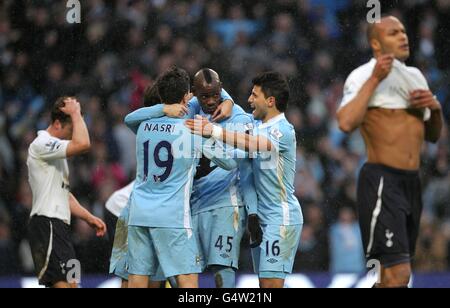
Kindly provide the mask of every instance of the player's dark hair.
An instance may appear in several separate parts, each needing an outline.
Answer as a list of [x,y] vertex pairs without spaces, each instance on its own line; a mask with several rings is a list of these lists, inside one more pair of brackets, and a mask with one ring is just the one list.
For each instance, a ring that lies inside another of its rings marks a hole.
[[207,84],[211,84],[213,82],[213,78],[211,72],[211,70],[209,69],[203,69],[202,72],[205,80]]
[[69,99],[72,97],[65,96],[63,97],[59,97],[54,104],[51,111],[51,119],[52,125],[57,119],[63,126],[70,123],[71,123],[71,117],[60,110],[60,108],[61,108],[65,106],[65,100]]
[[277,109],[281,112],[285,112],[288,108],[290,93],[289,85],[287,81],[282,74],[273,71],[271,72],[266,72],[254,78],[252,82],[254,86],[260,86],[266,98],[273,97],[275,98],[276,104]]
[[158,90],[158,80],[151,86],[147,87],[144,93],[144,106],[147,107],[151,107],[158,104],[161,104],[162,101]]
[[190,79],[188,73],[182,69],[177,67],[173,67],[161,76],[157,84],[159,95],[161,99],[164,104],[176,104],[180,103],[185,95],[189,93],[190,89]]

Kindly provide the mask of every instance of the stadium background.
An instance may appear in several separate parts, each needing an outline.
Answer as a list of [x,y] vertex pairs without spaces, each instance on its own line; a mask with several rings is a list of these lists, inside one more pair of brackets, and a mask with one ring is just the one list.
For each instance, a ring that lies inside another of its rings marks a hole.
[[[358,133],[347,136],[339,132],[334,115],[341,98],[344,79],[356,67],[368,61],[371,55],[365,37],[366,0],[275,0],[271,1],[177,0],[98,0],[82,1],[82,24],[71,25],[66,22],[66,1],[49,1],[5,0],[0,2],[0,277],[32,276],[33,266],[26,236],[26,227],[32,199],[27,180],[26,159],[28,146],[39,129],[45,129],[49,121],[48,107],[61,95],[76,95],[81,102],[92,140],[92,151],[87,155],[71,160],[71,188],[83,205],[102,218],[105,202],[112,192],[130,182],[135,172],[134,136],[121,121],[128,112],[141,107],[144,88],[152,84],[156,76],[174,64],[184,67],[192,76],[201,67],[210,67],[219,72],[226,88],[239,104],[246,108],[252,77],[261,71],[275,69],[288,76],[292,89],[292,104],[286,115],[295,126],[298,136],[298,172],[296,180],[297,195],[301,202],[306,220],[295,268],[296,273],[350,272],[359,273],[364,271],[364,262],[354,212],[357,171],[365,159],[363,141]],[[447,124],[450,116],[450,62],[448,57],[450,49],[450,0],[410,0],[406,1],[381,1],[383,12],[392,12],[405,22],[410,38],[413,55],[408,63],[421,68],[442,103]],[[450,187],[448,126],[439,145],[427,145],[423,148],[424,214],[415,269],[418,273],[446,273],[450,265]],[[73,221],[73,240],[85,274],[101,276],[107,272],[110,249],[107,239],[98,239],[84,222]],[[243,240],[240,270],[244,273],[252,270],[247,238]]]

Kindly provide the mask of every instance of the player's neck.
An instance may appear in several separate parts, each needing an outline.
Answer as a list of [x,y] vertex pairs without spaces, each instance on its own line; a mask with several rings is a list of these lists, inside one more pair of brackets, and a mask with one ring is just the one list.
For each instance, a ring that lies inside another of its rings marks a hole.
[[268,114],[266,116],[263,120],[263,123],[266,123],[282,114],[283,113],[277,110],[269,110]]
[[60,136],[59,137],[55,129],[51,124],[47,129],[46,131],[50,134],[50,136],[61,139]]

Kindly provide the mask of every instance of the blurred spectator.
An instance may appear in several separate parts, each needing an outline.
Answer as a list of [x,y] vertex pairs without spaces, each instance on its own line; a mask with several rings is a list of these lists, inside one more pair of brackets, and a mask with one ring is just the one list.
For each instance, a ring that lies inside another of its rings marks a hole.
[[297,271],[308,272],[320,272],[327,271],[329,266],[328,257],[328,240],[329,242],[327,227],[323,211],[318,205],[311,205],[305,208],[304,207],[305,220],[305,224],[303,228],[297,261],[295,267]]
[[360,228],[353,210],[345,207],[340,210],[338,222],[331,226],[330,231],[330,270],[334,273],[356,273],[361,274],[366,270],[364,251],[362,245]]
[[19,273],[19,267],[17,261],[17,257],[11,235],[10,223],[10,219],[5,209],[0,205],[0,265],[0,276],[11,275],[15,275]]
[[431,220],[424,219],[421,228],[421,232],[419,236],[415,265],[417,269],[422,272],[441,272],[448,269],[448,247],[450,240],[450,238],[447,231],[445,231],[445,226],[438,224]]

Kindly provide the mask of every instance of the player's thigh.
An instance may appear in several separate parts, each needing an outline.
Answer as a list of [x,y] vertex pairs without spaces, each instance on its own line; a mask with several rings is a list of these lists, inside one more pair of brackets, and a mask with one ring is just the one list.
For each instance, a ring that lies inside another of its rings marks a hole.
[[157,252],[154,245],[154,241],[151,235],[151,229],[146,227],[142,227],[128,226],[128,271],[130,275],[147,276],[153,276],[156,272],[159,265],[158,261]]
[[127,268],[128,266],[127,262],[128,256],[128,215],[119,217],[118,221],[117,221],[115,234],[114,243],[111,256],[110,264],[110,268],[109,272],[125,280],[128,280],[128,272]]
[[198,274],[202,271],[199,251],[197,241],[192,229],[155,228],[150,231],[158,258],[159,265],[160,265],[165,277],[172,277],[181,275]]
[[204,216],[204,220],[207,219],[208,230],[204,230],[202,236],[204,241],[208,246],[205,254],[207,266],[216,265],[230,266],[236,269],[238,269],[240,251],[240,245],[245,231],[246,223],[246,212],[244,207],[226,207],[225,208],[217,209],[208,213],[210,216]]
[[300,238],[302,229],[302,225],[285,226],[273,225],[263,225],[263,240],[260,246],[252,250],[255,272],[259,274],[260,278],[284,279],[286,275],[292,273],[295,258],[300,242]]

